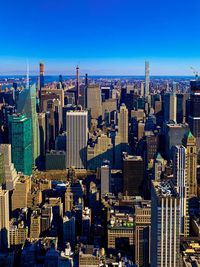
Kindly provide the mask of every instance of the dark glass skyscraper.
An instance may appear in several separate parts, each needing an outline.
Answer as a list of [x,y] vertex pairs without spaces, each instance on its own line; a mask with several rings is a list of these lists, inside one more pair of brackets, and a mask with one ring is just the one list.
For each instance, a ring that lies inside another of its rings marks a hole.
[[191,93],[189,103],[189,115],[188,122],[192,133],[195,137],[197,141],[197,147],[200,148],[200,107],[200,80],[194,80],[196,81],[191,81],[190,86],[191,84]]

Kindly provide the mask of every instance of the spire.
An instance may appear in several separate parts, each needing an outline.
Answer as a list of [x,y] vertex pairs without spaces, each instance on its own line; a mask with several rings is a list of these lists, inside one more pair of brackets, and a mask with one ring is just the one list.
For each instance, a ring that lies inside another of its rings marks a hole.
[[29,89],[29,63],[27,58],[27,68],[26,81],[26,89]]

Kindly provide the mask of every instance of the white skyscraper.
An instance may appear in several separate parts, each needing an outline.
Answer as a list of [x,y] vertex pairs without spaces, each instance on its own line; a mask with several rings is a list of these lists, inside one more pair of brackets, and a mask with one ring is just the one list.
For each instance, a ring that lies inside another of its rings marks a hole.
[[88,131],[88,112],[86,111],[70,111],[66,113],[66,130],[67,134],[66,147],[66,168],[74,167],[77,169],[85,169],[87,164],[87,153]]
[[152,181],[151,204],[151,267],[179,267],[179,261],[180,239],[180,199],[176,189],[171,181],[162,180],[164,181]]
[[8,248],[10,246],[9,237],[9,191],[7,190],[2,190],[0,187],[0,250]]
[[13,163],[12,162],[11,157],[12,159],[11,150],[11,145],[9,144],[1,144],[0,147],[0,154],[4,155],[3,156],[4,172],[4,181],[6,186],[6,190],[13,190],[17,181],[19,177]]
[[177,190],[180,196],[180,234],[186,236],[190,235],[189,234],[189,226],[188,205],[188,200],[189,192],[187,176],[187,152],[186,148],[182,145],[178,145],[180,146],[175,146],[173,152],[173,171],[174,177],[176,181]]
[[146,98],[149,94],[149,85],[150,81],[149,70],[149,62],[147,61],[145,61],[145,96]]

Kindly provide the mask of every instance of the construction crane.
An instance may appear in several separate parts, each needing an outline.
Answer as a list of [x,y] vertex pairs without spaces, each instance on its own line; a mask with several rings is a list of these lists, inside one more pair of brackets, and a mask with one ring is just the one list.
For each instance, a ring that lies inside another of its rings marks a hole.
[[195,76],[195,79],[198,80],[199,74],[199,72],[195,69],[192,67],[191,68]]

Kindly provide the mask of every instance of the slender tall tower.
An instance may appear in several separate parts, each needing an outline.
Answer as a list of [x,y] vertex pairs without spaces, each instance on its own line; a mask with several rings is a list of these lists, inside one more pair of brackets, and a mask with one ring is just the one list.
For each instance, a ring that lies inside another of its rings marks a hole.
[[144,94],[146,98],[149,94],[149,84],[150,80],[149,71],[149,62],[147,61],[145,61],[145,94]]
[[127,144],[128,142],[128,110],[125,105],[126,104],[122,104],[120,107],[120,110],[118,118],[118,134],[120,137],[120,142],[123,143]]
[[190,131],[185,134],[182,142],[185,147],[187,151],[187,169],[188,181],[189,193],[189,197],[191,198],[197,195],[197,150],[196,139],[192,134]]
[[2,190],[0,187],[0,249],[4,249],[9,248],[10,244],[9,239],[9,191],[7,190]]
[[40,91],[43,86],[44,88],[44,64],[42,63],[40,63]]
[[77,106],[78,104],[79,100],[78,102],[80,92],[79,91],[79,67],[77,64],[76,71],[76,102]]
[[178,146],[178,145],[173,148],[173,171],[174,177],[176,181],[177,190],[180,196],[180,234],[185,237],[189,235],[189,226],[188,205],[188,191],[187,162],[187,152],[186,148],[182,145]]
[[87,95],[88,81],[88,75],[86,72],[85,77],[85,107],[87,110]]

